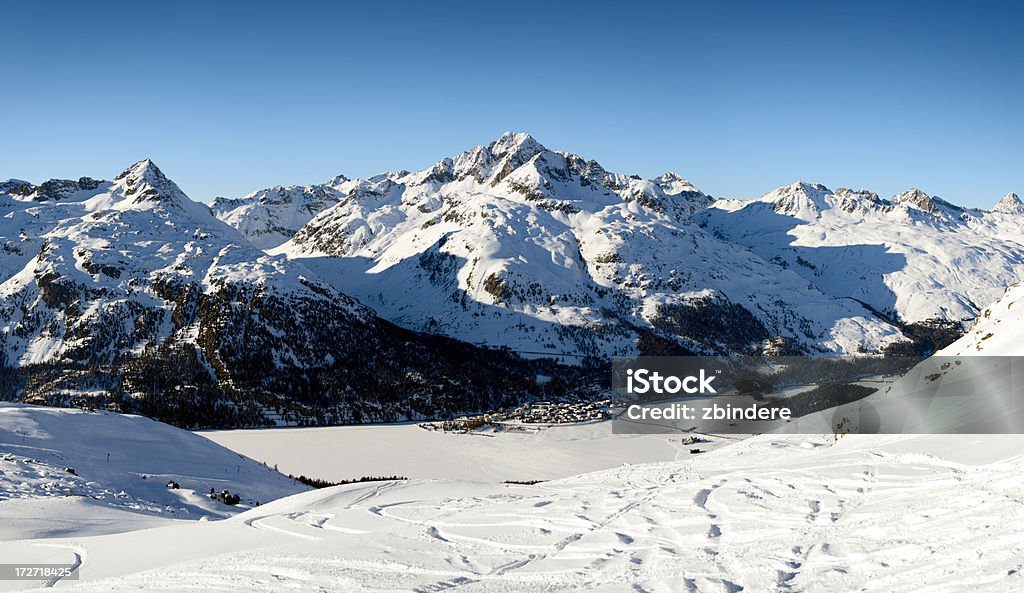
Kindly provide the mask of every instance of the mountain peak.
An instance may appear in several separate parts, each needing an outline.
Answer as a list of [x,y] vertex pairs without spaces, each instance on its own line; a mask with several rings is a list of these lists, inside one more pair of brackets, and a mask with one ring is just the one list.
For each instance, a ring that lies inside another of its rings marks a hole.
[[1016,193],[1010,192],[997,203],[992,211],[1007,213],[1019,214],[1024,213],[1024,205]]
[[493,155],[497,157],[502,157],[517,154],[522,155],[526,160],[545,150],[545,147],[535,140],[530,134],[521,132],[517,133],[506,131],[495,141],[490,144],[489,148]]
[[825,207],[824,197],[831,192],[827,187],[821,184],[798,181],[789,185],[781,187],[763,196],[761,200],[771,203],[775,212],[795,216],[817,216]]
[[167,178],[151,159],[147,158],[135,163],[116,176],[114,181],[122,190],[125,196],[133,199],[133,203],[139,204],[147,202],[173,202],[181,204],[193,203],[174,182]]
[[787,189],[791,191],[816,192],[823,192],[830,193],[830,190],[825,185],[818,183],[814,183],[803,181],[797,181],[787,186]]
[[893,197],[891,201],[895,204],[903,204],[927,212],[935,212],[937,209],[937,205],[933,198],[923,191],[917,188],[912,188]]
[[166,178],[162,172],[151,159],[145,158],[135,163],[127,168],[116,176],[114,180],[121,180],[130,176],[134,178],[147,181],[163,180],[166,181]]
[[671,171],[667,171],[653,179],[654,182],[659,183],[680,183],[689,185],[693,185],[689,181],[677,173]]
[[880,198],[877,193],[871,191],[863,188],[857,190],[841,187],[835,190],[834,195],[841,198],[847,198],[857,200],[862,200],[877,204],[880,202]]
[[797,181],[788,185],[780,187],[770,192],[765,196],[784,198],[797,195],[813,198],[820,197],[832,193],[830,189],[823,184],[801,181]]
[[0,181],[0,194],[5,194],[16,188],[27,186],[31,186],[30,182],[18,179],[12,178],[5,181]]
[[654,178],[652,181],[659,186],[669,194],[678,194],[684,192],[699,192],[699,190],[689,181],[680,175],[674,172],[668,171]]

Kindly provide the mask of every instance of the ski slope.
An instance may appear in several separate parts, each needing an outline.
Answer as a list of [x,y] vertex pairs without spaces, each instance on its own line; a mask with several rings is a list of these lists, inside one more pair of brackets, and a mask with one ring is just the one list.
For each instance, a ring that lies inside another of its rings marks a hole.
[[1024,436],[850,436],[833,445],[831,437],[765,436],[749,439],[688,461],[628,466],[527,487],[463,481],[442,482],[419,480],[335,487],[284,498],[224,521],[183,524],[105,536],[2,543],[5,558],[48,552],[53,558],[81,557],[83,581],[72,588],[77,591],[445,591],[471,592],[562,591],[734,592],[739,591],[1010,591],[1022,588],[1024,500],[1021,496]]

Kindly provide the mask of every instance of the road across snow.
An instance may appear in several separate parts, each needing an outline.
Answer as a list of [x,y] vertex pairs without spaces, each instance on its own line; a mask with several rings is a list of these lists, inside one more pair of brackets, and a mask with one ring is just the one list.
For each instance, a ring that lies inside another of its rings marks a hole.
[[[594,591],[821,591],[1007,591],[1024,589],[1024,494],[1024,436],[848,436],[844,438],[762,435],[686,461],[627,466],[530,486],[460,481],[406,481],[351,485],[297,494],[222,521],[188,523],[121,534],[45,541],[85,549],[82,577],[88,581],[75,586],[79,591],[417,591],[421,592]],[[40,542],[22,541],[3,544],[5,558]]]

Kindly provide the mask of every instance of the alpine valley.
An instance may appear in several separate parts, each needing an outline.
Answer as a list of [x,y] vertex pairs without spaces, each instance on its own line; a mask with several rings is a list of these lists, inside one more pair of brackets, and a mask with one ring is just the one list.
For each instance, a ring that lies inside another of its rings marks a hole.
[[190,199],[149,160],[139,162],[108,182],[85,178],[33,184],[15,180],[0,183],[0,340],[3,356],[0,399],[138,412],[185,427],[281,424],[327,424],[441,417],[502,407],[535,397],[581,396],[601,391],[604,363],[614,356],[642,354],[775,354],[932,353],[956,340],[1003,290],[1024,276],[1024,205],[1011,193],[989,211],[959,207],[915,189],[886,200],[873,193],[798,182],[749,201],[713,198],[672,172],[650,179],[607,171],[596,162],[571,153],[548,150],[527,134],[508,134],[418,172],[391,172],[358,181],[339,176],[321,185],[270,188],[237,199],[217,198],[210,207]]

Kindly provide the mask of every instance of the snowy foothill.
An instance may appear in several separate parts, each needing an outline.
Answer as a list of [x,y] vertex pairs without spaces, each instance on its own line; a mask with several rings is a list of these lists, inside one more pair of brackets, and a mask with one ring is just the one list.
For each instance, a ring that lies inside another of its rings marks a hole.
[[937,354],[945,356],[996,356],[1019,355],[1024,352],[1021,336],[1024,324],[1024,282],[1019,282],[1010,286],[997,301],[981,311],[978,318],[965,336]]
[[[0,540],[101,534],[151,526],[169,520],[220,519],[261,502],[272,500],[309,489],[268,467],[192,433],[139,416],[73,409],[51,408],[0,402]],[[218,494],[224,490],[240,495],[242,504],[234,507],[209,498],[211,488]]]
[[1024,288],[1020,283],[1010,286],[998,300],[986,307],[962,337],[919,364],[891,384],[861,400],[798,419],[785,428],[789,431],[806,433],[832,430],[838,421],[844,422],[844,430],[898,433],[1024,433],[1024,408],[1021,397],[1024,392],[1024,365],[1020,362],[1024,353],[1024,307],[1019,306]]

